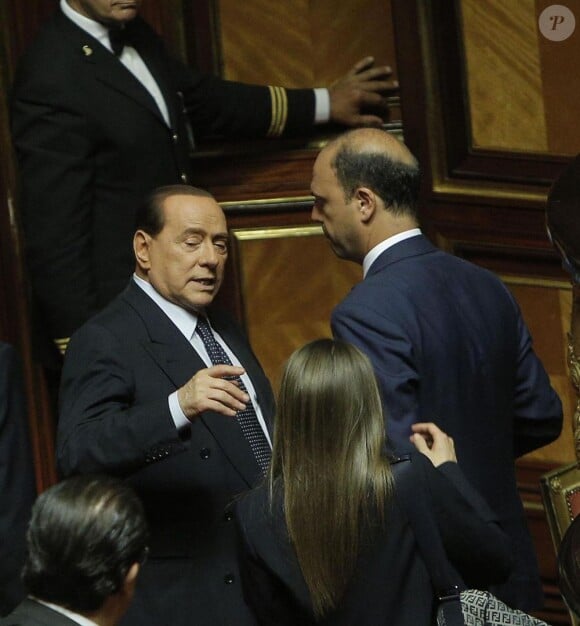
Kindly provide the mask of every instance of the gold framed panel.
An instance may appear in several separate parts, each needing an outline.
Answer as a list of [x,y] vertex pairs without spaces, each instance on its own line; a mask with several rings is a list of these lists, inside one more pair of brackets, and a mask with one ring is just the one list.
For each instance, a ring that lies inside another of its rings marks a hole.
[[287,227],[232,229],[232,236],[242,296],[243,315],[251,344],[266,373],[276,388],[279,381],[282,365],[294,350],[310,340],[331,336],[329,322],[332,309],[362,277],[361,266],[345,262],[335,257],[318,225],[288,226]]

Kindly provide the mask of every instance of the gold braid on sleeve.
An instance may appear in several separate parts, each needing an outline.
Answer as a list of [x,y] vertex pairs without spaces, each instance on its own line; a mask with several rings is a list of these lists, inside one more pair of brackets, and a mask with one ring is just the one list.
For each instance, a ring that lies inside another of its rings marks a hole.
[[568,363],[570,374],[570,379],[577,395],[577,400],[573,418],[573,426],[574,442],[576,455],[576,459],[580,462],[580,362],[576,354],[572,334],[568,332]]
[[269,86],[268,87],[270,93],[271,107],[271,122],[267,133],[267,137],[273,138],[281,136],[285,128],[288,116],[288,100],[286,91],[283,87]]

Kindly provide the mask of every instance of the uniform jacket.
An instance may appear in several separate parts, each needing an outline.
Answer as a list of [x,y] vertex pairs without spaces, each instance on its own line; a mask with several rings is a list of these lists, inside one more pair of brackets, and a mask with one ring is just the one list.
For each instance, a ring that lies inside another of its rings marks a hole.
[[[360,556],[353,577],[338,607],[321,622],[315,622],[308,590],[289,539],[284,518],[281,497],[276,498],[273,510],[270,506],[267,486],[263,486],[243,497],[237,507],[237,522],[240,528],[240,558],[245,592],[249,602],[255,609],[260,626],[312,626],[319,623],[337,626],[414,626],[432,624],[435,595],[427,570],[418,549],[410,522],[396,496],[386,503],[384,529],[373,535],[362,533]],[[503,580],[509,571],[511,556],[508,539],[496,523],[496,517],[482,499],[466,482],[455,463],[446,463],[436,470],[427,458],[417,453],[412,455],[414,495],[425,493],[430,498],[425,507],[432,511],[451,561],[468,585],[483,587],[491,582]]]
[[360,347],[371,358],[383,395],[388,435],[396,445],[407,446],[411,423],[432,420],[454,438],[459,463],[467,478],[485,498],[510,536],[516,558],[515,572],[505,586],[494,590],[506,603],[517,608],[528,609],[541,603],[541,591],[536,561],[516,486],[514,458],[557,439],[562,425],[562,407],[543,366],[533,351],[531,338],[515,301],[503,283],[492,273],[438,250],[422,235],[403,241],[388,249],[373,263],[366,276],[333,311],[331,323],[333,334]]
[[[236,495],[254,485],[261,474],[249,445],[235,420],[209,411],[193,421],[190,434],[179,435],[171,417],[167,397],[206,365],[172,322],[133,281],[124,292],[73,336],[64,363],[57,442],[57,461],[63,475],[100,471],[125,477],[142,498],[152,533],[150,556],[139,576],[135,601],[121,624],[140,626],[164,624],[181,625],[249,625],[253,622],[242,600],[236,557],[231,506]],[[226,341],[249,374],[266,421],[273,415],[273,398],[270,386],[246,339],[229,317],[212,311],[208,314],[213,327]]]
[[[168,127],[150,94],[113,54],[59,11],[44,27],[20,63],[12,89],[12,133],[20,170],[20,212],[24,231],[30,277],[42,320],[53,338],[65,338],[121,291],[131,275],[134,261],[131,246],[137,208],[149,192],[157,186],[196,181],[190,157],[193,146],[191,139],[208,135],[267,136],[278,100],[272,96],[269,88],[231,82],[194,72],[169,55],[160,39],[140,17],[126,25],[131,45],[138,51],[157,82],[167,104],[171,123]],[[284,90],[288,107],[277,107],[288,113],[284,133],[309,132],[314,120],[314,96],[312,90]]]

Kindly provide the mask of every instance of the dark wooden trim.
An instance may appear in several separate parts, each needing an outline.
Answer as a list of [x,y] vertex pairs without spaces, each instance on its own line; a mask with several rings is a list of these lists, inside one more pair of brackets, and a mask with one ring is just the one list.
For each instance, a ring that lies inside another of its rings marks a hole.
[[[8,125],[8,104],[6,98],[0,98],[0,154],[4,155],[0,161],[0,340],[14,345],[20,356],[24,373],[31,445],[35,464],[37,488],[40,492],[56,480],[54,457],[54,419],[42,370],[33,358],[28,291],[28,283],[24,267],[23,249],[16,209],[16,184],[15,165]],[[10,74],[9,67],[13,48],[9,45],[8,32],[6,26],[0,29],[1,52],[0,57],[0,92],[6,93]],[[0,18],[7,14],[4,6]]]
[[184,29],[187,34],[186,40],[187,44],[186,51],[189,64],[203,72],[223,75],[223,70],[219,31],[219,22],[218,3],[214,0],[203,0],[187,1],[183,0],[183,21]]

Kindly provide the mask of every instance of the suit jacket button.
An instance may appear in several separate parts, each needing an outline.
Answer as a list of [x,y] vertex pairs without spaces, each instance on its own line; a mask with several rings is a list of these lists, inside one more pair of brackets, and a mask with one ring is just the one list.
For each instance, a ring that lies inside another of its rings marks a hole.
[[179,138],[177,133],[175,133],[172,135],[172,139],[174,143],[177,143],[178,142],[178,138]]
[[227,511],[224,516],[225,520],[227,521],[231,521],[233,518],[233,514],[231,511]]
[[235,579],[233,574],[229,573],[225,575],[224,580],[225,584],[229,585],[233,584]]
[[188,179],[187,175],[184,173],[181,174],[181,179],[183,183],[187,183]]
[[200,457],[204,460],[208,460],[211,455],[211,450],[208,448],[202,448],[200,451]]

